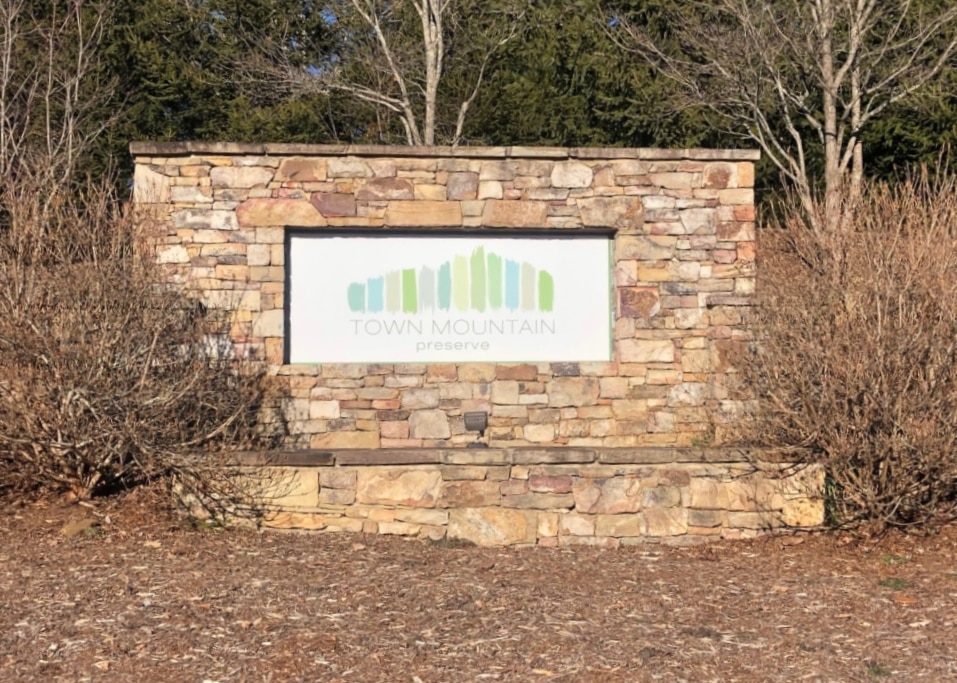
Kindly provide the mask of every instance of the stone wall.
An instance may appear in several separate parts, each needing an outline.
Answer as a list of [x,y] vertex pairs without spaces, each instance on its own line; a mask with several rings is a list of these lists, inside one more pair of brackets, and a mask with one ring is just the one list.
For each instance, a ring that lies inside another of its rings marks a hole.
[[[291,446],[317,449],[461,446],[475,437],[464,432],[463,412],[481,410],[489,412],[491,446],[554,445],[585,447],[686,446],[723,443],[739,406],[729,392],[732,350],[747,334],[744,321],[754,287],[753,151],[519,148],[424,148],[176,143],[134,143],[136,201],[155,217],[158,258],[172,281],[194,288],[209,307],[233,312],[232,338],[238,350],[266,361],[284,399],[282,413],[290,429]],[[572,232],[593,229],[614,230],[614,358],[609,362],[494,364],[283,365],[284,229],[290,227],[321,230],[446,228],[503,231],[514,229]]]
[[753,455],[734,450],[655,448],[623,449],[519,448],[515,449],[429,449],[292,453],[246,458],[246,464],[257,464],[257,483],[268,479],[272,496],[265,496],[262,523],[268,528],[377,533],[468,541],[481,545],[594,545],[605,547],[642,543],[688,544],[718,538],[746,538],[779,527],[814,527],[824,521],[820,493],[824,478],[819,467],[797,470],[782,465],[753,463]]

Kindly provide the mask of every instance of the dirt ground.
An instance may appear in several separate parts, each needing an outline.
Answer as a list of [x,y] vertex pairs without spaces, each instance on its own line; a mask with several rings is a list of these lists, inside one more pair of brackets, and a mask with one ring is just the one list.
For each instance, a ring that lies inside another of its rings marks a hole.
[[138,493],[99,503],[95,510],[54,501],[4,502],[0,521],[0,681],[170,681],[190,683],[257,681],[379,681],[420,683],[472,681],[646,681],[687,682],[820,681],[957,681],[957,527],[929,537],[891,535],[876,543],[843,536],[774,538],[690,548],[649,546],[608,551],[589,549],[483,549],[386,537],[292,534],[199,528],[158,509],[154,494]]

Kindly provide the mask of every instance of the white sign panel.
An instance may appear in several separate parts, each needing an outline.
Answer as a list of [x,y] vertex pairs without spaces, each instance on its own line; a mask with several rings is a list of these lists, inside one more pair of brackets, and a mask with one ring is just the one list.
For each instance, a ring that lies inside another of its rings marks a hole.
[[611,352],[610,241],[607,237],[545,238],[533,237],[385,236],[381,237],[293,235],[289,238],[288,287],[289,360],[293,363],[367,363],[571,361],[609,361]]

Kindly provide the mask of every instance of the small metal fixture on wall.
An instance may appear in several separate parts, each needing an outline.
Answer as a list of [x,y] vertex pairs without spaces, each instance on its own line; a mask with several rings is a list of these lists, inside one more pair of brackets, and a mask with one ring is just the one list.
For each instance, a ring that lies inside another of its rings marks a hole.
[[468,445],[468,448],[487,448],[488,444],[482,441],[484,434],[488,427],[488,414],[483,411],[478,411],[474,412],[468,412],[464,413],[464,417],[465,427],[467,431],[477,431],[478,435],[476,440]]

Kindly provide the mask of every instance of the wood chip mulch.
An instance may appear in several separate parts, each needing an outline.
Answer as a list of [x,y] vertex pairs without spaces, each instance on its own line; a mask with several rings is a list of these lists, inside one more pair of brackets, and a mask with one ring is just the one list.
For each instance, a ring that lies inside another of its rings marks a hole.
[[614,550],[484,549],[387,537],[264,533],[193,526],[158,508],[156,494],[137,492],[89,508],[47,500],[0,503],[0,681],[218,682],[375,681],[418,683],[474,681],[585,681],[746,682],[957,681],[957,527],[932,536],[892,534],[874,542],[843,536],[780,537],[689,548],[647,546]]

